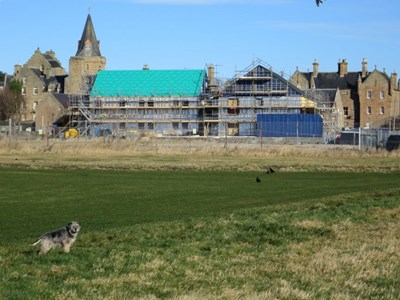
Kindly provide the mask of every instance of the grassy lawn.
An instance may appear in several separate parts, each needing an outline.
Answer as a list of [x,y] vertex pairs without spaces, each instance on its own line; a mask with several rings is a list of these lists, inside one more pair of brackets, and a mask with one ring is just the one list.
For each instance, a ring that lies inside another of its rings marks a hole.
[[[142,171],[0,168],[0,277],[1,283],[0,298],[9,299],[45,298],[68,299],[96,298],[117,299],[129,298],[230,299],[244,298],[259,299],[398,299],[400,282],[400,224],[400,173],[308,172],[292,172],[269,174],[256,171]],[[82,231],[69,255],[56,250],[43,257],[37,256],[37,248],[29,246],[42,232],[62,226],[74,219],[81,223]],[[256,184],[256,175],[263,180]]]
[[[259,207],[279,204],[283,205],[293,202],[307,202],[329,196],[363,191],[368,192],[393,188],[400,182],[400,173],[389,174],[363,173],[333,173],[329,172],[311,173],[280,173],[268,174],[253,172],[217,172],[197,171],[193,172],[149,171],[140,172],[85,170],[37,170],[0,168],[0,184],[2,192],[0,196],[0,228],[2,228],[2,241],[25,238],[32,238],[32,230],[42,231],[72,220],[78,220],[88,232],[99,229],[133,225],[146,222],[172,221],[187,218],[233,213],[237,209]],[[257,175],[262,179],[262,183],[255,183]]]

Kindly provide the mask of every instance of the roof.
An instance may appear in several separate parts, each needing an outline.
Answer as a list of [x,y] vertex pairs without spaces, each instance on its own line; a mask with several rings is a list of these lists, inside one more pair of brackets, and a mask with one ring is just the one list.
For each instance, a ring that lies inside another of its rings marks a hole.
[[67,108],[69,104],[70,95],[66,94],[58,93],[51,93],[54,98],[55,99],[65,108]]
[[[258,95],[260,95],[264,92],[266,95],[270,95],[271,91],[272,91],[280,95],[284,94],[295,95],[301,95],[304,93],[289,81],[282,76],[274,72],[270,69],[260,64],[256,65],[253,65],[251,69],[249,67],[244,74],[235,77],[229,81],[230,85],[226,86],[223,92],[225,96],[226,95],[234,95],[240,92],[243,96],[243,92],[252,95],[256,90]],[[231,86],[236,85],[242,85],[242,87],[238,89],[234,88],[232,90]],[[265,85],[265,90],[259,90],[258,87],[260,85]],[[270,83],[268,84],[265,83],[265,78],[270,78]],[[243,89],[246,84],[247,87]]]
[[[339,88],[340,90],[345,89],[353,89],[357,87],[358,82],[359,78],[364,82],[373,72],[378,72],[388,80],[390,79],[386,73],[375,70],[367,75],[365,78],[361,78],[361,72],[349,72],[345,75],[341,76],[336,72],[319,72],[315,78],[314,76],[315,88],[318,89],[334,89]],[[305,72],[301,73],[309,82],[313,74],[309,72]]]
[[62,87],[64,84],[65,78],[69,75],[62,75],[46,77],[38,68],[35,68],[31,67],[30,69],[44,84],[47,88],[50,84],[56,84],[54,85],[60,84]]
[[52,68],[60,68],[62,67],[59,61],[58,61],[51,56],[47,54],[42,55],[47,59],[50,64]]
[[90,56],[88,57],[97,56],[101,56],[99,44],[99,41],[97,40],[92,20],[90,14],[89,14],[87,18],[83,32],[78,44],[78,49],[76,55],[77,56]]
[[315,79],[315,84],[316,88],[321,89],[332,89],[336,88],[343,89],[351,89],[357,86],[359,76],[359,72],[350,72],[345,75],[341,77],[337,72],[320,72]]
[[153,96],[163,97],[174,96],[188,96],[195,97],[201,94],[206,73],[205,70],[136,70],[110,71],[102,70],[98,74],[91,92],[91,96],[146,96],[144,97]]

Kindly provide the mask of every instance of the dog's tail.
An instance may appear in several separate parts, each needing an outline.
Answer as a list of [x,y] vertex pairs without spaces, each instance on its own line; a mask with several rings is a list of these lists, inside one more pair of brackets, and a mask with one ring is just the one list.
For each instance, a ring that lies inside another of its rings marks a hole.
[[34,246],[40,243],[41,241],[41,239],[39,239],[34,243],[31,245]]

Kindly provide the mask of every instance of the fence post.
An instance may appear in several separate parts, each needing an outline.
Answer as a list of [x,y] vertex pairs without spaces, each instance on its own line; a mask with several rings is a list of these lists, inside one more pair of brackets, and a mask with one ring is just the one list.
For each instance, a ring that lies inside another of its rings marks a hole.
[[228,125],[226,121],[225,123],[225,135],[224,148],[227,149],[227,143],[228,129]]
[[9,138],[11,141],[12,137],[12,120],[13,119],[9,118]]

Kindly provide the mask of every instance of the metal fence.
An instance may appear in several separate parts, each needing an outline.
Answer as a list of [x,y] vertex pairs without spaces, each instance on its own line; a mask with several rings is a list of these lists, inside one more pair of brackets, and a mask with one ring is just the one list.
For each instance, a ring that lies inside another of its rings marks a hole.
[[340,137],[340,144],[345,145],[358,145],[360,150],[369,150],[380,149],[385,148],[385,146],[389,136],[393,134],[400,134],[400,131],[391,131],[387,128],[374,129],[358,128],[360,129],[346,130],[342,131]]

